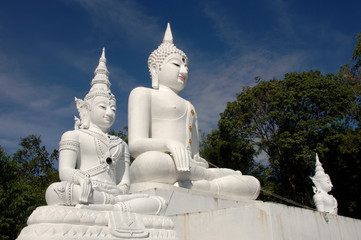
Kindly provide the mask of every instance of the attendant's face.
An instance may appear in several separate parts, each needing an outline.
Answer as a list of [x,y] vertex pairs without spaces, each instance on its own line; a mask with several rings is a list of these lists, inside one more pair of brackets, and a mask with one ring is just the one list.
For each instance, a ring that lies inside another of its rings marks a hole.
[[90,122],[102,129],[109,129],[113,124],[115,120],[116,107],[116,103],[115,100],[106,97],[100,96],[98,96],[93,99],[90,110]]
[[167,57],[163,62],[161,68],[161,69],[158,73],[158,80],[160,85],[163,85],[168,87],[177,92],[178,92],[184,89],[187,83],[188,73],[188,66],[185,58],[178,54],[172,54],[168,56]]
[[323,190],[327,192],[331,191],[333,186],[331,182],[330,177],[326,174],[325,176],[320,179],[320,184]]

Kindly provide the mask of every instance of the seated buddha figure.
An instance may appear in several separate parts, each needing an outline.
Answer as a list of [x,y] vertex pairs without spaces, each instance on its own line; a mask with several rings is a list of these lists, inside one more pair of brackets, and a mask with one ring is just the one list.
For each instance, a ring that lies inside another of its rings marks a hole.
[[332,189],[333,186],[330,179],[329,175],[325,173],[321,163],[319,160],[317,153],[316,155],[316,164],[315,175],[314,177],[310,177],[314,183],[315,187],[313,187],[314,194],[313,199],[316,206],[317,211],[324,212],[332,214],[337,214],[338,208],[338,204],[336,199],[332,195],[328,194]]
[[152,81],[152,88],[139,87],[132,90],[129,97],[128,114],[128,132],[130,152],[135,159],[130,168],[132,184],[149,182],[170,184],[200,191],[231,196],[238,196],[248,199],[256,199],[260,190],[259,180],[251,176],[244,176],[241,172],[228,169],[208,168],[208,162],[199,155],[199,139],[197,114],[191,102],[182,98],[179,94],[186,86],[188,79],[188,59],[185,53],[177,48],[173,43],[173,37],[168,23],[162,44],[149,57],[148,64]]
[[91,88],[84,100],[75,98],[78,111],[81,119],[75,118],[75,130],[65,132],[62,136],[59,146],[59,173],[61,182],[51,184],[47,190],[46,195],[46,200],[48,205],[62,205],[73,206],[79,204],[83,204],[96,206],[103,205],[112,205],[118,210],[149,214],[157,214],[164,206],[164,200],[159,197],[151,197],[139,194],[127,194],[130,185],[129,168],[129,152],[127,144],[120,138],[108,134],[110,128],[113,124],[115,120],[116,106],[116,100],[110,89],[110,83],[108,77],[109,73],[106,66],[106,58],[103,50],[99,64],[95,71],[95,76],[91,83]]

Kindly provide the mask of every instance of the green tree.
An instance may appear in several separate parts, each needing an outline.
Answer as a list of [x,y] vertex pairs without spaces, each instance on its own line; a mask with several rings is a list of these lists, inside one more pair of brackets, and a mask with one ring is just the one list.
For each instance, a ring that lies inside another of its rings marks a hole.
[[44,146],[41,145],[42,141],[40,136],[30,135],[25,138],[21,138],[20,149],[13,155],[13,160],[18,164],[21,175],[29,184],[33,185],[33,189],[40,197],[42,201],[42,205],[46,204],[44,196],[45,196],[45,191],[49,184],[50,183],[59,181],[58,174],[58,170],[53,166],[58,160],[58,151],[54,149],[53,153],[49,154]]
[[123,130],[119,130],[117,133],[114,129],[110,129],[109,134],[112,135],[117,136],[119,137],[127,143],[128,143],[128,134],[127,136],[128,131],[128,127],[126,126],[122,128],[124,129]]
[[353,113],[357,119],[360,125],[361,121],[361,67],[361,32],[357,35],[356,40],[356,45],[353,52],[352,56],[349,62],[342,66],[340,68],[338,71],[338,75],[340,79],[344,79],[344,81],[351,85],[353,88],[357,97],[356,101],[354,102],[353,109]]
[[[355,99],[355,95],[349,85],[332,75],[323,75],[318,71],[310,71],[310,72],[286,74],[283,80],[259,81],[257,86],[244,88],[242,92],[237,95],[237,100],[228,104],[218,124],[220,129],[206,136],[203,146],[211,146],[228,145],[223,142],[228,142],[229,149],[227,154],[233,156],[242,155],[247,156],[245,161],[251,170],[257,169],[260,165],[250,161],[250,156],[255,157],[265,155],[269,165],[258,169],[258,176],[264,189],[274,192],[280,195],[309,206],[313,204],[312,197],[311,183],[309,176],[313,175],[315,159],[315,152],[319,154],[327,172],[328,165],[335,160],[335,156],[327,154],[338,148],[347,133],[352,131],[352,127],[355,123],[350,114],[350,110]],[[330,174],[336,188],[338,181]],[[223,153],[214,148],[217,153],[220,157]],[[242,158],[232,158],[243,162]],[[246,149],[248,154],[242,154]]]
[[330,163],[330,174],[331,176],[335,175],[341,179],[340,185],[334,188],[333,192],[338,195],[338,200],[340,204],[340,212],[347,212],[349,216],[361,218],[361,196],[355,193],[360,191],[359,186],[361,186],[361,179],[359,175],[361,171],[361,166],[360,162],[361,158],[361,108],[361,31],[356,38],[356,44],[350,60],[351,61],[340,67],[338,74],[339,78],[343,79],[347,83],[351,85],[357,99],[353,103],[352,114],[356,121],[357,127],[345,135],[339,145],[331,148],[330,155],[335,156],[339,156],[337,160]]
[[201,144],[202,153],[201,151],[202,156],[210,162],[214,166],[220,166],[237,170],[241,170],[248,173],[252,172],[253,162],[253,156],[255,152],[254,148],[241,138],[243,137],[232,134],[231,129],[226,127],[227,126],[222,126],[222,130],[214,130],[209,134],[205,137],[204,135]]
[[31,135],[25,138],[22,138],[20,143],[21,149],[11,156],[6,153],[4,149],[0,146],[0,165],[1,169],[0,184],[0,239],[16,239],[20,232],[26,225],[26,221],[34,209],[39,206],[46,204],[45,199],[45,192],[47,188],[52,182],[59,181],[58,176],[58,172],[54,165],[58,158],[58,153],[55,149],[51,155],[47,152],[44,146],[41,146],[41,140],[39,136]]

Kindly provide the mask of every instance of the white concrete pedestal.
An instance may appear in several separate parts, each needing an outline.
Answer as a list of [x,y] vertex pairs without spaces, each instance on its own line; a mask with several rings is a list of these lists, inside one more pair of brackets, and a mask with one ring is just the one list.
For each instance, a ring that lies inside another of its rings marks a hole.
[[153,240],[163,239],[176,240],[176,234],[171,218],[165,216],[147,215],[126,212],[102,210],[95,210],[85,209],[69,206],[45,206],[36,208],[28,219],[28,226],[23,229],[17,239],[20,240],[94,240],[142,239]]
[[158,195],[164,197],[168,202],[168,208],[166,213],[173,221],[178,239],[202,240],[243,239],[257,240],[272,239],[276,240],[283,239],[318,239],[338,239],[361,239],[361,220],[354,219],[335,215],[326,215],[316,211],[267,202],[245,200],[212,195],[167,185],[147,183],[148,184],[136,184],[131,187],[131,192],[143,192],[152,195]]

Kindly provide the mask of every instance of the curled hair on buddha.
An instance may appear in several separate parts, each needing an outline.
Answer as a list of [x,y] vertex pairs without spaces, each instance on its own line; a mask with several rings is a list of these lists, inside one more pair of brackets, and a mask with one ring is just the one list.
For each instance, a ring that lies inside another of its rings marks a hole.
[[74,129],[85,129],[89,128],[90,120],[90,114],[92,102],[95,97],[100,96],[106,97],[110,99],[116,101],[115,96],[111,92],[110,88],[111,84],[109,80],[109,72],[106,66],[105,48],[103,48],[101,57],[100,57],[98,65],[94,72],[94,77],[91,82],[91,88],[83,100],[75,97],[76,106],[79,113],[80,120],[78,117],[75,117],[75,122]]
[[165,58],[172,54],[178,54],[182,56],[183,59],[184,57],[184,62],[188,62],[188,59],[185,53],[181,50],[176,47],[173,43],[173,38],[169,22],[168,22],[167,26],[162,43],[161,44],[158,48],[151,53],[148,59],[148,65],[152,82],[152,87],[156,89],[158,89],[159,88],[158,77],[157,75],[160,70],[161,72],[161,67],[163,62]]

